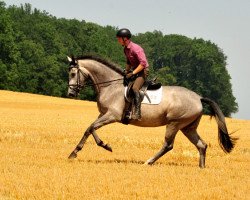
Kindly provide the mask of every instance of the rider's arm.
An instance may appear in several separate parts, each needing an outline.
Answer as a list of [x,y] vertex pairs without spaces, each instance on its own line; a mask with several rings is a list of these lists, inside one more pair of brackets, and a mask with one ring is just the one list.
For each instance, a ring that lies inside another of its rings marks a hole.
[[137,74],[138,73],[147,67],[148,67],[148,63],[143,49],[141,48],[137,51],[136,52],[136,56],[140,64],[133,70],[133,74]]
[[144,65],[143,67],[140,63],[137,68],[133,70],[134,71],[131,73],[136,74],[138,73],[144,69]]
[[131,71],[131,66],[128,64],[127,63],[125,70],[126,75],[128,72],[129,74],[130,69]]

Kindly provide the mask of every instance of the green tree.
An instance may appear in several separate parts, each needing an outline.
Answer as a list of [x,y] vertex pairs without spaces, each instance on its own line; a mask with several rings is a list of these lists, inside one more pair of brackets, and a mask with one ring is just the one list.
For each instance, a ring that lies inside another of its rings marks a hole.
[[[19,7],[10,5],[7,9],[4,2],[0,1],[0,89],[4,89],[29,92],[57,96],[66,96],[68,79],[67,70],[68,62],[65,57],[69,55],[97,54],[124,67],[126,60],[123,52],[123,48],[119,45],[115,37],[116,32],[118,28],[110,26],[103,27],[97,24],[71,19],[57,18],[44,11],[33,9],[30,4],[24,4]],[[236,100],[232,93],[232,86],[230,82],[231,78],[226,68],[226,57],[221,49],[216,45],[209,41],[205,41],[202,39],[191,39],[185,36],[173,34],[169,35],[165,35],[159,31],[155,31],[132,35],[132,39],[143,47],[147,56],[150,67],[150,77],[158,76],[158,81],[165,85],[178,85],[186,87],[196,92],[205,97],[211,98],[217,101],[225,114],[227,116],[237,111],[238,107]],[[79,97],[90,100],[95,100],[95,94],[92,87],[86,87]]]
[[13,23],[8,13],[5,8],[5,4],[2,2],[0,2],[0,56],[1,60],[0,65],[0,71],[2,71],[2,74],[0,75],[1,83],[2,89],[17,90],[18,90],[18,86],[17,88],[19,78],[17,69],[19,64],[20,54],[18,48],[16,44],[16,40],[18,33],[19,32],[14,31],[13,28]]

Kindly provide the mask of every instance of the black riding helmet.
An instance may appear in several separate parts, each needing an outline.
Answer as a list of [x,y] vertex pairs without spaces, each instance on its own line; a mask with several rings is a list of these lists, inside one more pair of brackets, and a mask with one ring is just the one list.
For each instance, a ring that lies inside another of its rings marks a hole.
[[118,31],[116,35],[116,37],[128,37],[126,38],[130,39],[132,35],[129,29],[123,28],[119,30]]

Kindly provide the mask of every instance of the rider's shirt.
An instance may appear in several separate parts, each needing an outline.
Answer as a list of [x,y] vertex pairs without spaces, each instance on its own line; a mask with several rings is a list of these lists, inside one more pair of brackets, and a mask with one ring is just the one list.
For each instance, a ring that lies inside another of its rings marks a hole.
[[127,60],[127,64],[129,64],[134,70],[140,63],[144,68],[148,68],[148,62],[143,49],[139,45],[134,43],[131,40],[130,43],[124,48],[124,52],[126,56]]

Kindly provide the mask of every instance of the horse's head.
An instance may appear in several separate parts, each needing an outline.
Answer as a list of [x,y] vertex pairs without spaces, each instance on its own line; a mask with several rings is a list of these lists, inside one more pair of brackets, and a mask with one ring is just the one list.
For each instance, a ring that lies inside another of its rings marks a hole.
[[86,70],[82,67],[79,66],[78,60],[77,60],[73,57],[67,57],[69,62],[70,62],[69,69],[69,74],[68,91],[68,96],[71,97],[77,97],[78,94],[83,87],[84,85],[85,80],[88,78],[88,74]]

